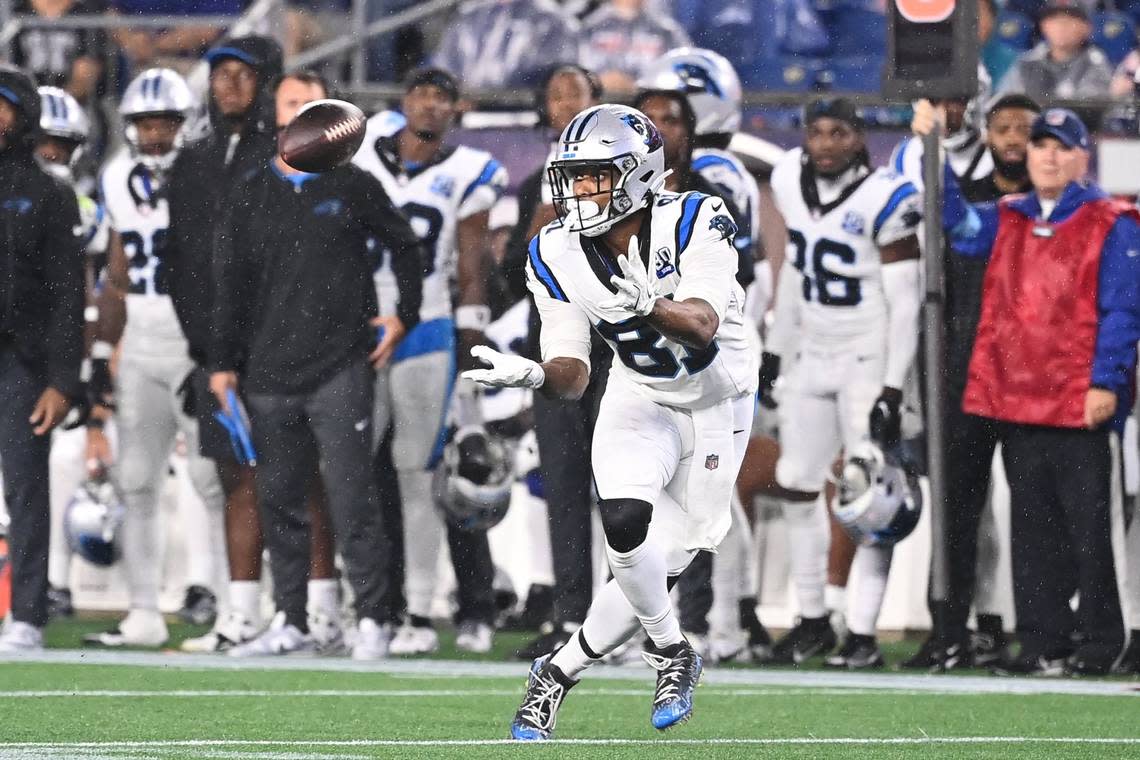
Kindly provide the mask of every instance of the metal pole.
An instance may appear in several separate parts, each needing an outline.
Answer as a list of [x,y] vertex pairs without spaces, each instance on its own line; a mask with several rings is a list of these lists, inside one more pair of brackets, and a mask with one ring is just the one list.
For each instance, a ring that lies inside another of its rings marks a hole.
[[351,36],[360,40],[360,44],[355,46],[351,60],[351,80],[354,85],[358,86],[365,81],[365,53],[363,33],[367,24],[367,0],[352,0],[352,31]]
[[[944,247],[942,229],[942,200],[940,138],[936,133],[923,137],[924,225],[924,249],[926,277],[924,307],[926,419],[927,439],[927,469],[929,481],[932,543],[931,594],[935,610],[942,610],[948,595],[948,553],[945,510],[944,409],[945,338],[944,331]],[[936,614],[934,622],[936,635],[942,640],[944,615]]]

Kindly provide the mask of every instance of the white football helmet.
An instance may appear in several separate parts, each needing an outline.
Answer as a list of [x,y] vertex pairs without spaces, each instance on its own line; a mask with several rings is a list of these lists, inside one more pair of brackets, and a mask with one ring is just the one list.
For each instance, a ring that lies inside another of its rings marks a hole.
[[740,130],[742,105],[742,86],[736,71],[728,60],[716,52],[707,49],[683,47],[672,50],[653,62],[638,81],[639,89],[676,90],[686,93],[697,118],[695,135],[732,134]]
[[923,499],[918,480],[899,466],[887,461],[879,448],[870,443],[845,458],[838,482],[838,504],[833,514],[856,542],[869,545],[893,545],[907,536],[914,530],[921,515]]
[[[655,125],[640,111],[623,105],[606,104],[585,109],[569,123],[556,144],[556,158],[551,161],[548,171],[555,206],[567,229],[592,237],[604,234],[618,221],[649,205],[652,195],[660,190],[667,175],[664,164],[664,143]],[[577,176],[598,176],[613,170],[613,184],[608,203],[602,208],[594,198],[597,194],[575,195],[574,181]]]
[[107,477],[91,478],[81,485],[67,505],[64,518],[64,528],[68,543],[73,552],[97,566],[110,566],[120,557],[121,549],[116,537],[127,511],[118,490]]
[[74,168],[80,159],[83,151],[83,145],[89,139],[90,125],[87,114],[74,97],[61,88],[44,86],[38,88],[41,104],[39,128],[43,135],[72,143],[76,145],[67,164],[40,161],[41,166],[49,173],[69,183],[72,181]]
[[152,171],[161,172],[170,168],[184,140],[183,132],[179,132],[171,149],[159,156],[141,153],[135,120],[151,116],[169,116],[185,123],[195,106],[195,100],[187,83],[176,71],[163,68],[152,68],[142,72],[129,84],[121,100],[119,110],[125,124],[125,135],[133,155]]
[[514,462],[512,453],[503,441],[490,434],[480,425],[467,425],[459,428],[445,446],[442,460],[433,477],[433,494],[435,503],[449,524],[461,530],[470,531],[485,530],[499,523],[508,511],[514,479]]

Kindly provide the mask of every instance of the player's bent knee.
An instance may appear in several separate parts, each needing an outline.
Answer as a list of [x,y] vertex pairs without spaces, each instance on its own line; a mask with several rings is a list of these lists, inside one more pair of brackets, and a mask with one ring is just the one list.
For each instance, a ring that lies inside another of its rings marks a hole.
[[652,505],[648,502],[636,499],[605,499],[600,502],[600,513],[607,544],[616,552],[629,552],[641,545],[646,539],[652,517]]

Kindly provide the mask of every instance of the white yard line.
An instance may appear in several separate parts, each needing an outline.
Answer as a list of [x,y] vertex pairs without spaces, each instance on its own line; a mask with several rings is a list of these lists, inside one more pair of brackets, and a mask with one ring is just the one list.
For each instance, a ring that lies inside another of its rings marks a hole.
[[[399,659],[395,658],[373,662],[358,662],[343,658],[293,657],[239,659],[222,656],[73,650],[48,650],[34,655],[0,655],[0,663],[39,663],[135,666],[214,671],[304,671],[378,673],[407,678],[524,678],[528,667],[525,663]],[[1015,678],[889,673],[859,673],[781,670],[708,668],[703,675],[703,683],[720,686],[804,688],[861,689],[950,694],[1063,694],[1087,696],[1140,696],[1140,686],[1137,682],[1079,679]],[[636,666],[599,666],[591,669],[585,676],[591,681],[648,681],[651,673],[647,668]]]
[[[404,689],[341,690],[326,689],[294,690],[251,690],[245,689],[223,690],[29,690],[0,691],[0,699],[117,698],[316,698],[430,698],[453,697],[518,697],[523,690],[519,689],[461,689],[451,690],[429,689],[422,690]],[[945,696],[947,692],[927,690],[860,689],[808,688],[796,689],[770,688],[730,688],[702,685],[699,693],[703,697],[874,696]],[[588,696],[645,697],[653,694],[653,690],[647,687],[642,689],[596,688],[579,688],[574,693]]]

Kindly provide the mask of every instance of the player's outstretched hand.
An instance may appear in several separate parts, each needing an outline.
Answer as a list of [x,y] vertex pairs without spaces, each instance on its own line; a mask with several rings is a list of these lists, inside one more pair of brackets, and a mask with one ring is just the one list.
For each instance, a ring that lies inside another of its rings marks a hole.
[[914,114],[911,123],[912,132],[918,135],[925,135],[935,132],[941,134],[946,120],[944,106],[935,106],[930,100],[920,99],[912,104]]
[[523,387],[535,389],[541,387],[545,380],[545,372],[540,364],[520,356],[501,353],[485,345],[472,347],[470,353],[476,359],[491,365],[491,369],[482,369],[468,370],[462,373],[462,377],[491,387]]
[[626,256],[618,259],[623,276],[611,276],[611,283],[617,290],[616,296],[598,305],[605,309],[622,309],[643,317],[650,314],[659,295],[654,284],[651,280],[645,267],[641,260],[637,235],[631,237]]

